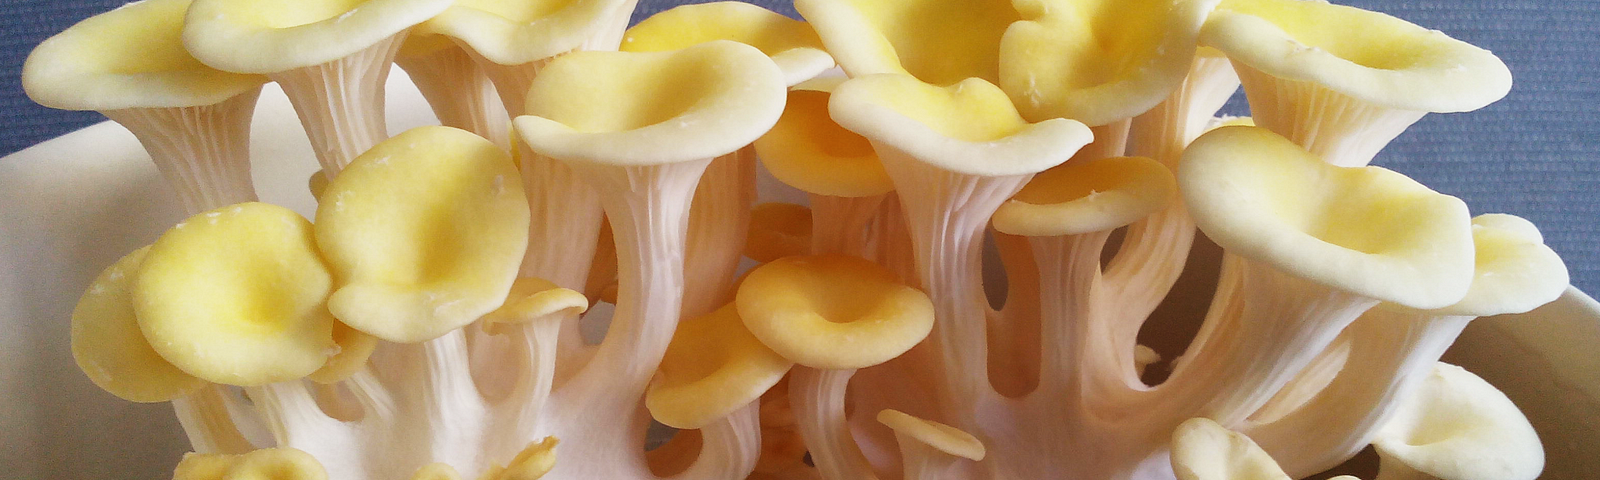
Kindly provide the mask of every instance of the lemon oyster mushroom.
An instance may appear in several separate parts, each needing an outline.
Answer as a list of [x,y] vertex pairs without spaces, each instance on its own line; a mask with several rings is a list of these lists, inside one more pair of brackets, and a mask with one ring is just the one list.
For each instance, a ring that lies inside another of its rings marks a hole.
[[[804,22],[728,1],[673,9],[624,31],[631,1],[380,0],[323,4],[150,0],[87,21],[41,46],[26,70],[30,95],[54,107],[103,110],[139,134],[194,216],[104,271],[73,314],[73,356],[96,385],[132,401],[172,401],[196,452],[179,463],[174,478],[432,479],[643,478],[1300,478],[1340,462],[1371,443],[1383,458],[1379,478],[1534,478],[1543,467],[1542,448],[1527,421],[1491,385],[1436,360],[1472,317],[1525,311],[1556,298],[1567,272],[1530,223],[1505,214],[1468,217],[1465,205],[1388,170],[1361,166],[1421,112],[1469,111],[1502,97],[1510,79],[1491,53],[1381,14],[1301,0],[1066,2],[800,0]],[[291,95],[323,164],[316,221],[250,199],[241,123],[259,85],[270,77]],[[1176,279],[1198,228],[1228,252],[1202,331],[1156,386],[1141,380],[1158,356],[1135,336]],[[385,139],[378,88],[392,61],[411,71],[442,123]],[[224,111],[204,141],[141,124],[153,112]],[[985,299],[979,250],[994,235],[1010,287],[1000,308]],[[811,206],[755,202],[758,165],[810,198]],[[1223,126],[1212,116],[1242,80],[1260,127]],[[591,346],[577,332],[596,301],[616,305],[604,340]],[[667,446],[645,453],[644,433],[651,419],[683,429]],[[1303,19],[1381,26],[1384,46]],[[93,53],[108,41],[162,53],[152,60]],[[1117,228],[1128,230],[1114,254],[1104,251]]]

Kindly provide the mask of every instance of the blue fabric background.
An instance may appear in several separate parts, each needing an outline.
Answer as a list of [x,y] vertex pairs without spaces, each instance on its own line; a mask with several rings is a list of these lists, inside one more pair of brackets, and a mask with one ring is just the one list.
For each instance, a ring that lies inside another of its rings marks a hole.
[[[1600,0],[1339,0],[1343,3],[1389,13],[1496,52],[1511,68],[1518,83],[1507,98],[1478,112],[1427,116],[1380,155],[1378,163],[1406,173],[1440,191],[1466,199],[1475,213],[1504,212],[1527,217],[1542,227],[1548,243],[1564,257],[1572,270],[1574,284],[1592,293],[1600,289],[1600,127]],[[21,92],[18,76],[24,58],[39,41],[79,20],[122,4],[123,0],[0,0],[0,125],[0,156],[105,119],[97,113],[53,111],[33,104]],[[699,3],[676,0],[641,0],[634,20],[681,3]],[[752,2],[794,16],[789,0],[757,0]],[[1245,114],[1241,94],[1229,108],[1230,113]]]

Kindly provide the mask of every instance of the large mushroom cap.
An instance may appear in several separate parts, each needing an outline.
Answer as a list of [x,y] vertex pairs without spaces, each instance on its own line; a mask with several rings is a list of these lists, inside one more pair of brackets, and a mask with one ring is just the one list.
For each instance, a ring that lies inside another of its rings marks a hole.
[[1177,176],[1180,188],[1199,228],[1228,251],[1337,289],[1414,308],[1441,308],[1462,299],[1472,279],[1473,253],[1470,220],[1465,204],[1456,198],[1440,194],[1400,174],[1377,167],[1348,168],[1329,165],[1276,134],[1258,127],[1223,127],[1201,136],[1186,150]]
[[899,282],[893,273],[869,261],[841,255],[784,257],[757,268],[747,275],[736,295],[739,315],[753,334],[776,352],[799,364],[818,369],[857,369],[879,364],[898,356],[917,344],[931,331],[933,324],[933,305],[924,293]]
[[359,52],[437,15],[452,4],[452,0],[195,0],[189,9],[183,33],[184,43],[192,54],[207,65],[230,72],[253,73],[273,73],[330,62]]
[[747,329],[734,304],[730,303],[704,316],[680,322],[663,358],[657,374],[646,394],[645,403],[654,418],[664,424],[681,429],[698,429],[726,416],[754,401],[783,378],[793,364],[767,347]]
[[415,128],[381,143],[358,158],[327,186],[317,212],[316,240],[337,277],[337,287],[327,306],[344,323],[389,341],[411,343],[432,339],[472,322],[503,305],[517,275],[519,263],[526,249],[530,212],[511,156],[489,141],[465,131],[441,126]]
[[1007,234],[1030,236],[1060,236],[1113,230],[1143,218],[1167,205],[1176,190],[1175,181],[1167,167],[1151,159],[1140,157],[1112,157],[1082,162],[1069,162],[1036,175],[1023,189],[997,211],[992,220],[995,229]]
[[725,1],[679,6],[653,15],[625,31],[620,50],[640,52],[675,50],[714,40],[732,40],[753,46],[770,56],[783,72],[788,84],[794,85],[816,76],[834,65],[833,58],[824,51],[821,41],[809,25],[758,6],[742,2]]
[[141,330],[159,355],[189,374],[216,383],[251,386],[302,378],[322,367],[335,346],[332,336],[334,320],[326,304],[333,280],[314,243],[311,223],[289,209],[264,203],[244,203],[197,214],[167,231],[153,244],[140,267],[134,290],[134,305]]
[[[468,46],[479,55],[499,65],[519,65],[548,58],[571,51],[584,49],[599,38],[607,36],[608,31],[622,31],[629,17],[634,1],[626,0],[455,0],[448,8],[420,26],[419,32],[449,36]],[[611,33],[610,48],[616,48],[615,33]]]
[[1092,133],[1080,122],[1058,118],[1030,124],[1020,116],[1005,93],[989,82],[974,77],[946,87],[928,84],[906,75],[881,74],[854,78],[841,84],[834,90],[829,103],[830,116],[845,128],[870,139],[874,145],[899,151],[944,170],[979,176],[997,176],[1031,174],[1062,163],[1092,138]]
[[135,276],[150,247],[144,247],[125,256],[97,276],[74,308],[71,323],[71,348],[74,359],[82,371],[99,387],[121,398],[136,402],[155,402],[168,401],[194,391],[203,386],[204,382],[182,371],[160,356],[140,331],[133,305],[132,288]]
[[1458,112],[1478,109],[1507,95],[1513,81],[1508,67],[1491,52],[1385,14],[1314,0],[1226,0],[1216,9],[1200,34],[1200,42],[1223,51],[1234,61],[1276,77],[1313,82],[1352,97],[1392,108],[1432,112]]
[[528,94],[527,115],[515,119],[519,133],[534,151],[562,160],[616,165],[654,165],[712,158],[743,148],[769,129],[782,113],[786,87],[781,71],[767,56],[754,47],[721,39],[670,52],[577,52],[556,58],[539,73]]
[[1531,222],[1516,216],[1501,214],[1484,214],[1472,220],[1476,262],[1476,269],[1466,297],[1461,301],[1438,312],[1453,315],[1486,316],[1526,312],[1557,299],[1567,288],[1569,277],[1565,264],[1555,252],[1543,243],[1541,234]]
[[786,184],[810,193],[840,197],[861,197],[884,194],[893,190],[893,184],[868,139],[837,125],[829,114],[830,90],[840,82],[830,78],[803,83],[789,92],[784,112],[772,129],[755,141],[754,146],[762,163],[773,176]]
[[211,105],[255,89],[267,81],[264,76],[229,73],[206,66],[186,51],[182,39],[185,11],[189,8],[190,0],[146,0],[89,18],[42,42],[29,56],[23,67],[22,80],[24,89],[31,99],[47,107],[70,110],[112,110],[132,108],[161,108]]

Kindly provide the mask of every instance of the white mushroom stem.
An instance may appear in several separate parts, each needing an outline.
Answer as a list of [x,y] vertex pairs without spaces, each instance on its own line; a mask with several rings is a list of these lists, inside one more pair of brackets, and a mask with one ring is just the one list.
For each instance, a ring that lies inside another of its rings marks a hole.
[[[579,177],[567,164],[533,152],[524,144],[519,143],[522,177],[530,208],[529,245],[520,272],[521,276],[543,278],[561,287],[583,291],[592,263],[603,216],[599,194],[585,179]],[[581,351],[584,344],[579,327],[578,316],[573,316],[561,325],[559,346],[563,359]]]
[[1041,347],[1040,306],[1041,300],[1039,267],[1034,257],[1029,237],[1008,234],[990,229],[1006,273],[1006,298],[1001,310],[992,313],[989,329],[990,359],[989,371],[996,390],[1003,395],[1015,397],[1031,392],[1037,385],[1040,378]]
[[270,78],[281,86],[298,114],[325,175],[331,178],[356,157],[388,137],[385,114],[385,87],[392,63],[406,34],[402,32],[348,56],[326,63],[269,74]]
[[218,103],[204,106],[168,108],[135,108],[103,111],[106,116],[122,125],[132,132],[150,155],[157,168],[175,191],[186,212],[193,214],[227,205],[255,201],[257,197],[251,180],[249,147],[250,125],[261,88],[256,88]]
[[875,244],[872,259],[895,273],[901,282],[913,286],[919,286],[920,282],[916,270],[916,262],[904,210],[897,195],[887,195],[881,204],[877,215],[870,224],[869,235]]
[[692,479],[720,479],[737,480],[746,478],[754,469],[761,452],[759,401],[755,401],[702,429],[702,444],[699,455],[687,470],[671,478]]
[[1281,135],[1332,164],[1349,167],[1367,165],[1382,148],[1424,116],[1428,112],[1390,108],[1356,99],[1313,82],[1278,78],[1236,61],[1234,65],[1248,97],[1253,121],[1258,125]]
[[1031,178],[1032,174],[985,177],[946,170],[915,160],[900,152],[880,148],[880,155],[897,189],[915,251],[921,287],[934,303],[936,322],[929,339],[938,363],[942,367],[939,393],[944,418],[959,419],[964,424],[952,426],[972,430],[970,412],[974,411],[979,399],[994,393],[988,378],[986,329],[988,306],[982,287],[982,254],[983,236],[988,220],[999,206],[1017,192]]
[[575,321],[579,313],[564,311],[554,316],[527,324],[515,326],[509,333],[516,346],[513,357],[521,360],[512,371],[519,374],[505,400],[496,402],[494,416],[498,419],[496,428],[502,428],[515,433],[505,437],[509,442],[492,446],[494,452],[509,452],[513,455],[527,444],[523,439],[539,438],[543,425],[542,418],[555,381],[558,353],[559,330],[563,324]]
[[810,202],[812,213],[812,254],[841,254],[865,258],[869,256],[868,248],[869,232],[868,228],[879,214],[879,208],[887,194],[862,197],[840,197],[816,194],[810,194]]
[[1334,340],[1342,330],[1379,301],[1315,283],[1280,271],[1256,261],[1244,260],[1237,293],[1219,290],[1219,294],[1239,294],[1236,301],[1214,300],[1228,303],[1226,310],[1212,310],[1205,323],[1223,322],[1210,328],[1204,342],[1187,351],[1183,368],[1176,370],[1168,381],[1154,388],[1134,393],[1137,398],[1126,402],[1111,402],[1103,407],[1131,414],[1155,415],[1172,426],[1196,415],[1211,418],[1224,425],[1238,424],[1262,406]]
[[272,436],[277,447],[290,447],[310,453],[327,469],[330,478],[345,478],[359,480],[376,480],[378,473],[371,468],[361,453],[362,443],[352,426],[326,415],[318,406],[313,396],[302,381],[297,380],[246,388],[247,393]]
[[[1116,293],[1121,317],[1141,322],[1159,305],[1183,271],[1193,241],[1195,226],[1180,196],[1174,196],[1168,207],[1128,226],[1117,255],[1106,265],[1106,282]],[[1164,101],[1151,110],[1132,119],[1127,154],[1155,159],[1175,171],[1184,148],[1204,131],[1211,119],[1238,87],[1239,81],[1225,57],[1202,55],[1196,57],[1184,82]]]
[[846,415],[846,393],[849,382],[856,370],[821,370],[797,365],[790,373],[789,395],[798,430],[809,450],[811,458],[822,478],[833,480],[860,480],[876,478],[871,465],[861,451],[850,429]]
[[486,406],[475,385],[468,367],[468,353],[463,330],[457,329],[438,338],[424,342],[419,346],[404,346],[423,363],[422,368],[414,370],[422,375],[414,393],[420,395],[417,415],[407,415],[411,419],[427,423],[413,426],[415,431],[400,433],[414,439],[425,439],[429,463],[439,460],[463,471],[479,472],[488,466],[482,454],[482,448],[489,425]]
[[[648,166],[619,166],[573,163],[573,170],[598,189],[614,231],[618,255],[619,290],[617,307],[605,338],[582,369],[553,393],[549,418],[559,419],[556,434],[565,440],[558,455],[572,461],[558,461],[549,478],[650,478],[640,445],[648,418],[640,403],[647,384],[656,371],[678,323],[684,286],[683,265],[689,209],[698,180],[712,159]],[[713,468],[715,464],[745,465],[733,456],[747,455],[749,469],[759,453],[759,429],[754,419],[728,418],[706,429],[706,444],[691,471]],[[637,455],[617,459],[620,451],[637,451]],[[720,471],[717,478],[741,478],[748,470],[736,477]],[[742,443],[754,437],[755,447]],[[612,459],[597,463],[593,458]]]
[[1439,358],[1474,317],[1460,316],[1436,316],[1372,309],[1348,328],[1351,341],[1349,354],[1343,368],[1333,381],[1298,409],[1275,421],[1242,429],[1275,457],[1286,472],[1297,478],[1331,468],[1364,448],[1393,414],[1400,399],[1407,397],[1432,370]]
[[1085,389],[1092,386],[1096,377],[1109,376],[1121,380],[1137,382],[1133,358],[1133,336],[1111,331],[1104,305],[1104,287],[1101,280],[1100,255],[1111,232],[1104,231],[1077,235],[1031,237],[1030,242],[1038,266],[1040,303],[1040,375],[1034,395],[1042,395],[1067,405],[1080,405]]
[[[257,448],[238,431],[229,411],[244,407],[241,403],[224,393],[219,385],[211,384],[192,394],[172,400],[173,408],[193,450],[198,453],[242,454]],[[233,409],[229,409],[229,403],[237,404]]]
[[479,65],[466,51],[459,47],[448,47],[417,56],[399,56],[394,63],[403,68],[425,98],[441,124],[469,131],[490,140],[508,151],[512,148],[510,118],[492,84]]
[[689,219],[688,242],[685,260],[685,289],[682,317],[692,318],[709,313],[732,299],[735,276],[749,228],[751,207],[756,199],[756,158],[754,148],[747,146],[730,154],[719,157],[711,162],[696,189]]

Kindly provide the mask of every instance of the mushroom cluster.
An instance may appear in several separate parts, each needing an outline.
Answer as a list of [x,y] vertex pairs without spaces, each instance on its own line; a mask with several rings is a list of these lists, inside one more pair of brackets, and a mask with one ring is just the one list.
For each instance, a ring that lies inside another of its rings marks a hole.
[[[1531,223],[1508,214],[1471,215],[1465,203],[1368,162],[1424,113],[1473,111],[1505,96],[1512,79],[1492,53],[1385,14],[1310,0],[796,0],[805,22],[737,1],[674,7],[627,29],[634,0],[145,0],[86,20],[39,45],[23,69],[26,92],[47,107],[101,111],[137,135],[192,216],[106,269],[85,291],[71,317],[73,358],[96,386],[132,402],[170,402],[195,450],[177,463],[174,479],[933,479],[1234,480],[1304,478],[1340,464],[1371,445],[1382,459],[1377,479],[1532,480],[1543,470],[1543,448],[1526,419],[1494,386],[1438,359],[1473,318],[1528,311],[1558,297],[1568,272]],[[319,204],[314,219],[256,200],[249,178],[248,123],[263,83],[278,82],[298,113],[322,168],[309,182]],[[1183,271],[1198,232],[1225,250],[1215,292],[1196,337],[1166,362],[1139,337]],[[442,122],[389,137],[383,121],[385,80],[393,65],[405,69]],[[985,294],[985,245],[997,249],[1005,285],[998,307]],[[1242,84],[1253,118],[1214,117]],[[678,429],[668,442],[645,448],[652,422]],[[782,189],[808,204],[756,203]]]

